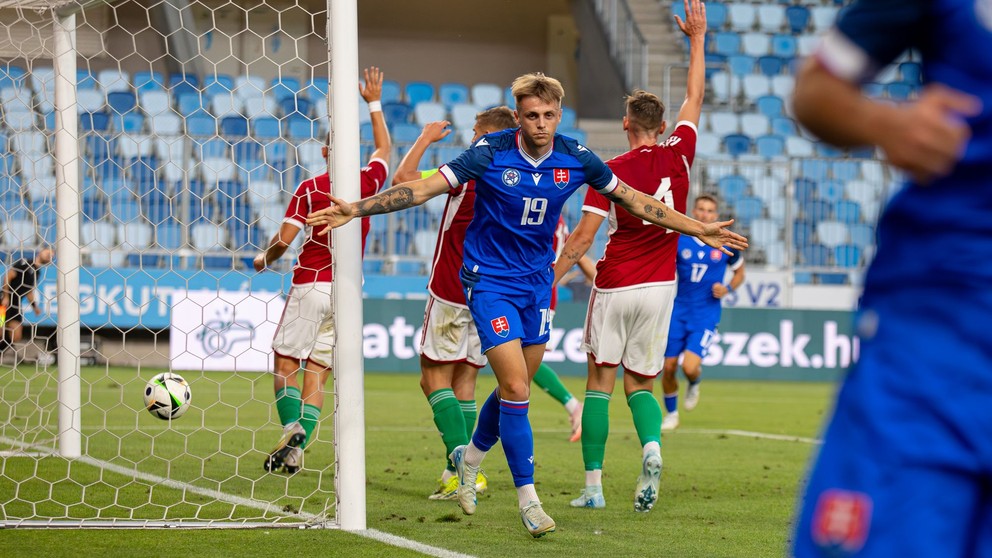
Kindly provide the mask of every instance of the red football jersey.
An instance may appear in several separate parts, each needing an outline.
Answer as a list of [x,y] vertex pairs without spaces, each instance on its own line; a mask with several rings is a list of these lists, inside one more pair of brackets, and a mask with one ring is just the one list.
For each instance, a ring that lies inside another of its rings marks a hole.
[[459,274],[463,261],[463,245],[466,231],[474,216],[475,181],[470,182],[450,191],[442,217],[428,284],[428,290],[433,296],[450,304],[465,307],[467,303]]
[[[321,237],[315,237],[313,227],[306,226],[306,217],[309,213],[330,207],[330,201],[325,194],[331,193],[330,176],[326,173],[300,183],[290,202],[283,221],[298,227],[304,231],[305,239],[297,259],[293,274],[293,284],[297,285],[318,282],[331,282],[332,276],[331,233]],[[389,170],[384,160],[374,158],[361,171],[361,193],[362,199],[376,194],[386,179]],[[362,218],[362,249],[364,254],[365,241],[370,228],[369,217]]]
[[[590,188],[584,201],[583,210],[601,215],[609,220],[609,237],[604,256],[597,264],[596,288],[602,290],[620,289],[647,284],[669,283],[676,280],[676,257],[679,234],[635,217]],[[633,188],[655,198],[684,214],[686,210],[690,170],[694,157],[697,134],[695,124],[680,120],[671,136],[663,144],[634,149],[607,162],[617,177]]]

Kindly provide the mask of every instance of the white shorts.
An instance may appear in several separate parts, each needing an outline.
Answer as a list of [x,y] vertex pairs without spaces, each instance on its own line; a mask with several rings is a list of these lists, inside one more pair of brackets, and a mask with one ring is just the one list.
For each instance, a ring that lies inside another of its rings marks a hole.
[[594,356],[597,365],[622,366],[629,372],[643,377],[656,377],[662,370],[676,288],[676,284],[666,285],[654,285],[617,291],[603,292],[593,289],[590,299],[585,323],[583,349]]
[[335,335],[332,296],[332,284],[327,282],[304,285],[292,285],[283,313],[273,339],[272,348],[276,354],[293,359],[310,360],[328,367],[332,366]]
[[468,308],[452,305],[430,295],[426,308],[421,343],[421,354],[428,360],[440,363],[465,362],[477,368],[483,368],[488,362],[481,350],[481,343],[477,329]]

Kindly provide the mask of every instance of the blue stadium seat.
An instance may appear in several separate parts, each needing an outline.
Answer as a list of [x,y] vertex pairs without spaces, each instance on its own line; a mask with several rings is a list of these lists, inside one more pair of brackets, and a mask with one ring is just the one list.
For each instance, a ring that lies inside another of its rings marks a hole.
[[91,221],[98,221],[103,219],[106,215],[106,206],[103,199],[97,198],[83,198],[82,203],[82,211],[84,219]]
[[470,103],[470,92],[468,86],[462,83],[452,82],[447,82],[440,85],[438,89],[438,100],[449,107],[459,103]]
[[421,131],[419,127],[413,124],[405,123],[401,122],[393,126],[391,136],[393,141],[397,143],[413,143],[419,136]]
[[194,158],[201,161],[214,158],[222,158],[227,156],[229,144],[227,140],[219,137],[211,137],[201,141],[193,140],[193,154]]
[[810,245],[802,246],[801,251],[802,259],[802,263],[807,266],[816,267],[825,267],[830,265],[830,250],[821,244],[816,243]]
[[265,163],[276,171],[281,172],[286,169],[287,163],[288,144],[283,140],[277,140],[263,145],[264,159]]
[[770,119],[777,117],[782,116],[784,112],[784,103],[783,99],[775,95],[765,95],[756,99],[756,104],[758,111],[766,116]]
[[795,57],[799,50],[799,46],[796,41],[796,38],[791,35],[787,35],[780,33],[772,37],[772,55],[777,56],[783,60]]
[[885,87],[883,84],[872,82],[862,85],[862,90],[865,95],[869,97],[876,98],[882,97],[885,92]]
[[382,107],[383,111],[383,115],[388,125],[392,126],[399,123],[406,123],[410,121],[412,114],[412,108],[407,104],[403,102],[383,102]]
[[860,162],[856,160],[848,160],[841,159],[831,162],[831,171],[834,178],[838,180],[849,181],[859,178],[861,174],[860,167]]
[[192,136],[212,136],[216,135],[217,130],[215,118],[205,112],[201,111],[192,115],[186,119],[186,133]]
[[244,137],[248,135],[248,120],[246,117],[239,115],[230,115],[222,118],[220,122],[220,131],[222,135],[229,137]]
[[141,133],[144,129],[145,115],[137,111],[132,111],[124,114],[112,114],[113,125],[114,129],[129,134],[136,134]]
[[573,129],[577,127],[577,115],[576,110],[570,107],[564,106],[562,108],[561,119],[559,123],[559,127],[569,129]]
[[801,176],[817,181],[823,180],[827,178],[829,169],[829,161],[821,159],[803,159],[800,164],[800,172]]
[[849,224],[853,224],[861,221],[861,206],[857,201],[849,200],[838,200],[834,206],[834,215],[836,220]]
[[124,166],[123,161],[116,157],[112,157],[98,162],[94,168],[94,178],[98,181],[122,180],[124,176]]
[[[725,4],[718,2],[707,2],[706,5],[707,21],[708,25],[714,30],[720,30],[724,28],[727,22],[728,16],[728,11]],[[676,0],[676,3],[681,3]]]
[[908,84],[922,84],[922,67],[920,63],[916,62],[904,62],[899,65],[899,69],[901,77],[901,81]]
[[709,80],[715,72],[722,70],[727,65],[727,57],[726,55],[713,52],[709,52],[705,54],[706,68],[706,79]]
[[743,176],[737,175],[728,175],[719,179],[718,186],[721,198],[727,203],[732,205],[745,196],[748,188],[748,182]]
[[834,247],[834,261],[836,266],[847,268],[853,268],[860,267],[862,251],[861,247],[854,244],[844,244]]
[[269,140],[281,137],[281,133],[279,120],[271,116],[263,116],[253,119],[251,123],[254,137],[261,140]]
[[282,98],[278,103],[283,115],[291,117],[300,116],[309,117],[312,110],[312,102],[308,99],[301,96],[292,95]]
[[133,83],[134,87],[138,92],[147,91],[163,91],[166,83],[161,72],[149,71],[139,71],[134,74]]
[[808,220],[796,219],[793,223],[793,244],[796,246],[802,246],[810,244],[814,238],[814,224]]
[[805,33],[809,25],[810,15],[810,11],[806,6],[800,5],[791,5],[786,8],[786,19],[793,35],[800,35]]
[[759,155],[767,159],[780,156],[784,154],[785,145],[785,141],[783,137],[775,134],[769,134],[758,137],[755,141],[757,151]]
[[109,203],[110,207],[110,213],[113,219],[118,222],[125,223],[137,220],[140,216],[140,206],[136,201],[129,199],[117,199],[111,198]]
[[849,225],[850,239],[852,244],[865,248],[872,246],[876,243],[875,231],[873,226],[863,223],[854,223]]
[[795,198],[798,202],[803,203],[816,197],[817,184],[815,180],[801,177],[794,180],[794,190]]
[[732,75],[742,77],[753,72],[755,61],[754,57],[741,54],[736,54],[728,56],[728,65]]
[[739,34],[732,32],[716,32],[713,39],[714,45],[714,52],[727,56],[731,56],[740,52],[741,44],[741,39]]
[[893,82],[885,85],[885,89],[886,93],[890,99],[898,101],[907,101],[915,91],[915,87],[910,84],[902,82]]
[[820,157],[831,159],[839,158],[844,156],[843,150],[824,142],[816,142],[815,147],[816,155]]
[[383,80],[381,101],[383,104],[401,101],[402,91],[400,84],[396,81],[386,79],[388,80]]
[[484,110],[493,107],[504,104],[502,89],[498,85],[491,83],[479,83],[471,86],[471,93],[472,103]]
[[759,72],[767,76],[773,76],[781,73],[784,65],[783,58],[775,55],[766,55],[758,58],[757,63]]
[[322,99],[326,98],[329,92],[329,78],[317,77],[311,80],[307,83],[307,87],[305,91],[308,97],[312,100]]
[[173,94],[177,104],[177,108],[180,115],[188,117],[200,111],[204,111],[203,98],[198,91],[188,91],[177,94]]
[[381,274],[383,269],[383,262],[381,259],[365,258],[363,262],[363,273],[367,275],[370,274]]
[[447,116],[447,110],[442,103],[424,101],[415,105],[414,110],[414,120],[418,126],[423,126],[431,122],[445,120]]
[[93,131],[98,132],[107,132],[110,128],[110,116],[105,112],[84,112],[79,114],[79,126],[82,131],[87,132]]
[[131,180],[137,185],[139,193],[155,187],[156,181],[156,174],[158,167],[158,161],[156,157],[152,156],[140,156],[130,159],[127,164],[127,170]]
[[77,69],[77,90],[89,90],[96,89],[98,84],[97,80],[89,70],[83,69]]
[[315,138],[319,135],[316,123],[308,118],[298,116],[285,119],[286,129],[286,135],[288,139],[298,141]]
[[575,140],[582,145],[586,145],[588,136],[586,132],[580,129],[576,128],[559,128],[558,131],[559,134],[569,137]]
[[747,196],[738,200],[734,206],[734,214],[736,219],[746,226],[754,220],[763,217],[764,202],[761,199],[756,197]]
[[795,136],[798,134],[795,122],[790,118],[786,116],[780,116],[771,118],[771,127],[772,133],[780,135],[784,137]]
[[[678,15],[684,22],[686,18],[686,13],[683,0],[674,0],[671,4],[671,11],[673,16]],[[711,17],[708,13],[708,23],[713,29],[717,29],[717,26],[711,21]],[[677,26],[677,24],[672,17],[672,24]],[[710,3],[707,3],[707,7],[710,8]]]
[[736,157],[750,152],[752,143],[750,137],[742,134],[729,134],[723,138],[723,142],[725,149],[731,156]]
[[218,75],[207,76],[204,81],[204,87],[203,89],[206,96],[211,97],[221,93],[226,94],[230,94],[234,89],[234,81],[231,76],[224,74],[216,74]]
[[411,81],[406,84],[405,89],[405,100],[409,105],[414,106],[422,102],[433,102],[435,93],[433,84],[423,81]]
[[119,114],[123,114],[134,109],[137,104],[137,100],[135,94],[129,91],[116,91],[108,94],[107,97],[107,103],[111,110]]
[[844,182],[834,179],[832,180],[822,180],[818,182],[817,189],[817,196],[821,199],[829,202],[834,203],[842,199],[844,195]]
[[802,204],[802,212],[806,220],[814,223],[830,219],[832,211],[832,204],[826,201],[817,199],[808,200]]
[[253,138],[244,138],[232,144],[232,148],[234,159],[239,165],[244,164],[249,161],[256,161],[258,166],[262,165],[258,160],[261,155],[261,144]]

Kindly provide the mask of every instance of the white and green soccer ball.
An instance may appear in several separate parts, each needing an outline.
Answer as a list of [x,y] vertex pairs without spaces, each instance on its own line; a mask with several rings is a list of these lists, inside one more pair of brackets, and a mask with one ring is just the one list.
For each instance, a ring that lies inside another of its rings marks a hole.
[[189,409],[191,401],[191,390],[187,381],[177,373],[163,372],[152,378],[146,385],[144,392],[144,401],[146,409],[155,417],[165,420],[172,420],[180,417]]

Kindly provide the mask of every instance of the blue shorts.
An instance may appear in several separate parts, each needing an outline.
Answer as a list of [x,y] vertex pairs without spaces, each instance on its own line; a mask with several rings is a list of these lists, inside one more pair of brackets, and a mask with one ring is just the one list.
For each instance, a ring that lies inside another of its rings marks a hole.
[[717,321],[703,320],[689,312],[681,311],[676,305],[669,328],[668,340],[665,353],[665,358],[672,358],[677,357],[685,351],[690,351],[702,357],[706,356],[708,348],[712,341],[717,329]]
[[889,557],[895,556],[992,557],[992,387],[992,348],[980,324],[992,323],[992,296],[981,294],[938,293],[924,288],[866,298],[866,310],[861,313],[858,326],[862,340],[860,360],[846,377],[800,504],[793,549],[796,557],[836,556]]
[[551,289],[554,274],[551,268],[528,275],[499,277],[481,275],[462,267],[460,275],[466,294],[467,304],[477,327],[483,354],[494,347],[515,339],[520,339],[523,347],[546,343],[550,339],[551,313],[550,309]]

